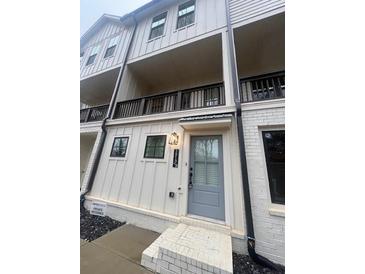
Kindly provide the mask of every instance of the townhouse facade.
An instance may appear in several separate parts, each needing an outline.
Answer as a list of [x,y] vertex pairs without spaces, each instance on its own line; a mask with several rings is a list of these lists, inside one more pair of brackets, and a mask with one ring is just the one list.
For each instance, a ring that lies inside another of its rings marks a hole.
[[[244,180],[248,181],[257,253],[281,264],[285,264],[285,11],[285,2],[280,0],[155,0],[122,17],[104,14],[80,39],[80,192],[85,195],[85,206],[89,207],[93,201],[106,203],[108,216],[162,233],[166,229],[181,223],[199,226],[229,234],[232,238],[233,251],[247,254],[247,239]],[[243,152],[248,178],[241,174]],[[236,121],[241,121],[244,137],[240,138]],[[238,111],[242,117],[238,120]]]

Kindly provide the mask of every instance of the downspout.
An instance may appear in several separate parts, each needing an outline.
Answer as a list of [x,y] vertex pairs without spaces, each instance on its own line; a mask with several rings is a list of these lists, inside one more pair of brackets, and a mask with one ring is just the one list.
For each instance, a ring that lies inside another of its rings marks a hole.
[[80,199],[80,207],[83,207],[85,199],[85,196],[92,188],[96,174],[99,164],[102,152],[105,142],[107,134],[106,127],[106,121],[111,118],[112,112],[113,114],[114,107],[120,86],[122,77],[125,69],[131,47],[135,34],[137,26],[137,22],[134,14],[132,14],[134,25],[132,35],[130,39],[126,53],[124,57],[123,64],[119,71],[115,87],[112,96],[110,104],[107,113],[105,117],[102,121],[101,127],[102,131],[93,164],[91,168],[91,172],[87,183],[85,191],[81,194]]
[[240,98],[240,93],[238,75],[235,54],[233,32],[229,9],[229,0],[225,0],[226,4],[226,14],[228,38],[230,65],[231,69],[232,81],[236,111],[236,119],[238,136],[240,157],[240,162],[244,199],[247,236],[247,242],[248,252],[253,261],[261,265],[277,271],[282,271],[281,267],[268,259],[256,253],[255,248],[255,237],[253,223],[249,184],[246,156],[244,134],[243,129],[242,112]]

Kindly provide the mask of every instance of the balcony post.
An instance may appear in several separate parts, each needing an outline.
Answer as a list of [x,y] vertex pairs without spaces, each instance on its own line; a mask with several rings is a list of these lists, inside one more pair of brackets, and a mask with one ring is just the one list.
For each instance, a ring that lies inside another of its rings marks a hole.
[[180,91],[178,91],[175,103],[175,111],[180,111],[181,109],[181,108],[182,92]]
[[91,108],[88,108],[87,111],[85,118],[85,121],[83,122],[88,122],[91,111]]
[[145,98],[142,98],[140,102],[139,110],[138,115],[141,116],[143,115],[144,108],[145,102]]

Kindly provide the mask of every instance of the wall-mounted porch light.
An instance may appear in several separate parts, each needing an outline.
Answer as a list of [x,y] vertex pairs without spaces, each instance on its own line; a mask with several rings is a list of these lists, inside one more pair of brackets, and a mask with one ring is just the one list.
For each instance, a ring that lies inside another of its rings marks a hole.
[[178,145],[179,137],[177,133],[175,132],[171,133],[171,134],[169,138],[169,145]]

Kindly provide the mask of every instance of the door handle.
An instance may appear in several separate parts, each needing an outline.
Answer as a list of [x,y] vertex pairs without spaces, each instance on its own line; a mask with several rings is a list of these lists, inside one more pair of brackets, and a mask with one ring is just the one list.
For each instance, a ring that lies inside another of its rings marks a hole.
[[191,189],[192,189],[193,185],[192,179],[193,175],[193,169],[194,168],[190,167],[189,178],[188,188]]

